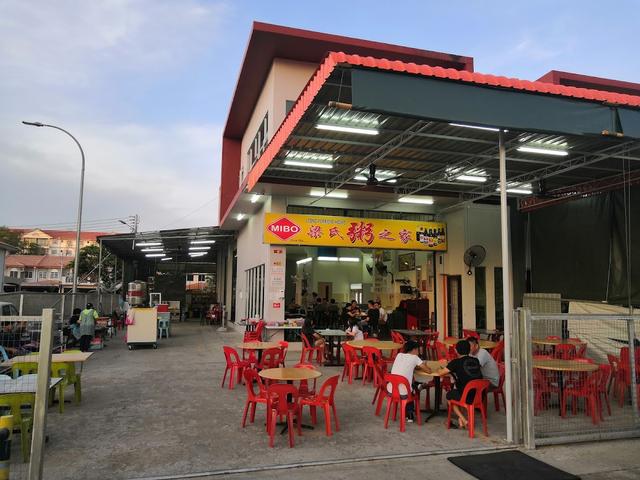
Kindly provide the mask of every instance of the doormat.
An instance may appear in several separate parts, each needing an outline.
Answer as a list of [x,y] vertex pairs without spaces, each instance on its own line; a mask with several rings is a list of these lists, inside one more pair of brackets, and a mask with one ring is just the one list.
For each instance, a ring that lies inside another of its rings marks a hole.
[[558,469],[518,451],[508,451],[488,454],[448,457],[449,461],[461,469],[480,480],[509,480],[513,479],[524,480],[580,480],[580,477]]

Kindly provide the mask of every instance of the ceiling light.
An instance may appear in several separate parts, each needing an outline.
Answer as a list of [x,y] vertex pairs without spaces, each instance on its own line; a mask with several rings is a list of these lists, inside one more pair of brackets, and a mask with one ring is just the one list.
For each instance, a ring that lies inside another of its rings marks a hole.
[[312,257],[309,257],[296,261],[296,264],[299,265],[305,264],[311,262],[313,260]]
[[209,250],[212,248],[209,246],[197,246],[193,247],[189,247],[190,252],[191,251],[205,250]]
[[199,257],[204,256],[208,254],[208,252],[191,252],[190,251],[189,256],[194,257]]
[[379,133],[377,129],[363,128],[343,126],[337,125],[321,124],[317,124],[316,129],[350,133],[362,134],[369,135],[378,135]]
[[434,201],[433,199],[429,197],[411,196],[406,196],[398,199],[398,202],[401,203],[420,204],[431,205],[435,202]]
[[318,197],[339,198],[344,199],[348,198],[348,192],[335,190],[330,192],[325,193],[325,191],[323,190],[311,190],[310,195],[310,196],[314,197]]
[[166,258],[161,258],[161,261],[168,261],[174,259],[171,257],[164,257]]
[[216,243],[216,240],[193,240],[192,239],[191,244],[212,244]]
[[254,194],[253,194],[250,200],[251,203],[255,203],[259,201],[261,197],[261,195],[256,193]]
[[567,156],[568,154],[567,150],[552,149],[544,148],[529,146],[521,146],[516,149],[521,152],[534,153],[549,155],[558,156]]
[[456,177],[456,180],[472,182],[483,183],[487,181],[487,177],[482,176],[470,175],[463,174]]
[[[510,193],[517,194],[530,195],[533,193],[531,184],[512,184],[507,184],[507,192]],[[500,192],[500,186],[496,187],[496,191]]]
[[332,169],[334,165],[327,163],[315,163],[302,161],[292,160],[285,160],[283,165],[306,167],[313,168],[328,169]]
[[318,256],[317,259],[319,261],[325,261],[336,262],[338,261],[338,257],[322,256]]
[[145,257],[163,257],[166,255],[163,253],[148,253],[150,254],[146,254]]
[[474,125],[468,125],[456,123],[449,123],[449,125],[458,127],[469,128],[488,131],[496,132],[500,132],[498,128],[490,127],[486,127]]
[[245,214],[243,213],[239,213],[236,215],[236,219],[239,221],[243,220],[245,216]]
[[158,246],[162,245],[162,242],[139,242],[141,243],[136,243],[136,246],[141,247],[154,246]]
[[141,249],[141,252],[162,252],[163,250],[163,248],[145,248]]
[[359,262],[361,258],[357,257],[340,257],[339,260],[341,262]]

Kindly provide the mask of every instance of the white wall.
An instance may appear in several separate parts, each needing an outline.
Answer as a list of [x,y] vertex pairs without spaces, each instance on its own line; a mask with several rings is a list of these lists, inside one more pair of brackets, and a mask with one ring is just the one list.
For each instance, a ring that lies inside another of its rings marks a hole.
[[467,267],[464,263],[463,257],[467,248],[473,245],[481,245],[486,249],[487,255],[482,265],[486,269],[487,313],[487,329],[495,328],[494,267],[501,267],[500,207],[492,205],[470,205],[445,215],[444,220],[447,224],[448,249],[446,253],[436,255],[436,277],[438,297],[438,322],[439,330],[443,332],[446,306],[443,296],[443,279],[442,274],[451,275],[460,275],[462,280],[462,304],[463,328],[475,328],[475,275],[467,275]]

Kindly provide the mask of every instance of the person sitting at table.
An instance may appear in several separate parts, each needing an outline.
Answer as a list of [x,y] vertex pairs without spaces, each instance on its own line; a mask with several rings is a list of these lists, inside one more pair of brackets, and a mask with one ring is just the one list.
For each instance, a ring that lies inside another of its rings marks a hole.
[[12,322],[5,321],[1,323],[0,338],[0,346],[2,346],[10,357],[26,354],[27,352],[22,346],[21,334],[14,331],[14,326]]
[[364,336],[363,332],[360,328],[358,318],[349,318],[349,328],[344,332],[349,336],[351,340],[364,340]]
[[492,386],[495,387],[499,386],[500,376],[498,366],[496,362],[487,350],[480,348],[478,339],[474,337],[466,338],[470,345],[470,355],[478,359],[481,367],[481,371],[483,378],[489,380]]
[[[419,384],[413,380],[415,370],[421,370],[427,373],[431,372],[426,362],[419,357],[419,345],[417,341],[409,340],[402,347],[402,352],[398,353],[395,359],[390,372],[392,374],[404,376],[415,391],[419,388]],[[414,403],[408,403],[406,409],[406,419],[408,423],[414,422]],[[403,392],[406,388],[401,384],[400,389],[401,398],[407,398],[408,392]],[[387,385],[387,391],[391,394],[391,384]]]
[[92,304],[88,303],[85,308],[80,314],[79,320],[80,328],[80,350],[84,352],[88,351],[90,346],[91,341],[95,335],[95,321],[99,316],[96,310],[94,310]]
[[[457,358],[449,362],[441,371],[445,374],[449,374],[454,378],[455,382],[454,388],[447,392],[446,397],[449,400],[460,400],[465,387],[470,381],[483,378],[480,365],[478,359],[469,355],[471,350],[469,341],[465,340],[459,340],[456,345],[455,350],[457,354]],[[458,426],[461,428],[467,428],[468,421],[458,406],[454,404],[453,409],[458,418]],[[468,398],[464,401],[468,402],[472,400]]]
[[78,343],[81,337],[80,334],[79,318],[82,310],[79,308],[74,308],[73,313],[69,319],[69,323],[67,339],[67,348],[74,346]]
[[325,339],[319,334],[315,331],[315,327],[314,322],[312,316],[307,315],[303,323],[301,330],[301,334],[305,336],[310,345],[317,346],[325,346]]

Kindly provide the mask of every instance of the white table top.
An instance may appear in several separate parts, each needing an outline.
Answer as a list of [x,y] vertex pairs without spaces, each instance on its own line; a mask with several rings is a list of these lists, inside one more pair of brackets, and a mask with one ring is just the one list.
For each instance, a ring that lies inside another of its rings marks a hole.
[[[0,394],[34,393],[36,392],[37,382],[37,374],[29,374],[13,379],[12,378],[0,377]],[[62,378],[54,377],[50,379],[50,388],[55,387],[58,383],[62,381]]]

